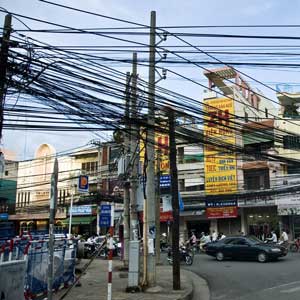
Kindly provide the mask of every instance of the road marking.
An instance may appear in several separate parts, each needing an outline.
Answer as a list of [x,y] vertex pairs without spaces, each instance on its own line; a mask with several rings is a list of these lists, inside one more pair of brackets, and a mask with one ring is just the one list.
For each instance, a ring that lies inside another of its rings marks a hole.
[[300,281],[296,281],[294,282],[287,283],[285,284],[279,285],[269,288],[262,290],[265,291],[266,291],[280,288],[296,284],[299,284],[300,282]]
[[293,293],[300,290],[300,287],[294,287],[296,288],[292,288],[285,290],[280,291],[280,293]]

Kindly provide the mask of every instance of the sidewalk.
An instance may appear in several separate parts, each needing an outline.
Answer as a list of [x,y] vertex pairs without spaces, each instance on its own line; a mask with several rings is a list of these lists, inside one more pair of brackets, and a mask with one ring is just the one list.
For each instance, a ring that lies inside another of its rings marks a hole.
[[[158,286],[145,292],[131,293],[126,293],[125,290],[127,286],[127,272],[118,271],[122,265],[122,262],[118,260],[113,260],[112,300],[154,300],[172,299],[192,300],[190,299],[205,300],[209,300],[209,291],[205,280],[191,272],[181,269],[181,291],[173,291],[172,286],[172,266],[157,266],[157,282]],[[107,266],[108,262],[106,260],[96,259],[91,264],[80,279],[81,287],[73,287],[64,299],[65,300],[107,300]],[[59,300],[66,290],[61,291],[55,295],[54,300]],[[82,260],[78,268],[82,267],[88,260]]]

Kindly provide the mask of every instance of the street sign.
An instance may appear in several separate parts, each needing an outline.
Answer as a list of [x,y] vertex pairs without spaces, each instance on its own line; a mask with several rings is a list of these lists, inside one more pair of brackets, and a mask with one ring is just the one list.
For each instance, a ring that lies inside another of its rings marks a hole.
[[84,193],[88,193],[89,191],[89,179],[88,175],[80,175],[78,179],[78,192]]
[[111,215],[111,205],[108,205],[104,204],[106,205],[101,205],[100,215],[104,215],[109,216]]
[[111,221],[111,205],[108,205],[104,204],[106,205],[101,205],[100,213],[99,226],[102,227],[110,227]]
[[8,217],[8,213],[0,213],[0,220],[5,221],[7,221],[9,216]]
[[102,227],[110,227],[111,217],[112,216],[100,215],[99,226]]

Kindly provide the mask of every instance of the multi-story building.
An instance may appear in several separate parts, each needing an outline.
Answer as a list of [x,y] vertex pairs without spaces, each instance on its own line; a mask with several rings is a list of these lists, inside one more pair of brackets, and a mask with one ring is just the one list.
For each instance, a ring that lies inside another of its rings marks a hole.
[[[281,172],[281,164],[268,161],[268,156],[274,149],[274,118],[276,111],[270,100],[266,99],[261,92],[250,87],[248,83],[233,69],[227,67],[203,73],[208,77],[210,90],[205,93],[203,104],[205,123],[203,131],[204,135],[204,150],[198,149],[197,162],[190,163],[184,159],[185,155],[189,150],[189,146],[178,148],[178,156],[179,183],[186,208],[181,213],[181,230],[186,236],[192,229],[200,233],[215,230],[229,234],[244,232],[259,235],[265,234],[278,225],[278,221],[275,197],[271,197],[258,192],[270,188],[274,177]],[[220,205],[217,207],[206,209],[209,205]],[[226,208],[227,204],[233,207]],[[199,136],[202,131],[198,130]]]
[[286,92],[278,92],[277,95],[280,105],[278,120],[276,120],[275,126],[280,137],[275,143],[277,154],[286,159],[286,162],[283,167],[283,175],[277,179],[277,186],[286,188],[287,189],[286,193],[278,194],[276,198],[276,202],[278,209],[280,224],[283,228],[289,231],[295,237],[300,236],[300,192],[297,191],[300,183],[299,177],[300,171],[300,137],[299,133],[300,129],[300,114],[299,110],[300,102],[300,93],[291,91]]
[[5,152],[3,156],[2,152],[1,154],[3,158],[1,169],[0,186],[0,236],[14,235],[15,229],[13,223],[8,221],[10,215],[15,214],[15,205],[17,186],[17,178],[18,162],[12,160],[8,155],[7,157]]
[[[95,233],[97,229],[96,219],[97,217],[97,206],[101,201],[112,200],[121,197],[122,190],[117,177],[116,159],[119,149],[114,143],[103,143],[98,148],[92,147],[72,153],[68,155],[57,155],[54,148],[48,144],[43,144],[38,147],[34,159],[25,161],[19,163],[18,171],[16,176],[17,180],[16,213],[10,216],[9,219],[15,222],[18,231],[26,230],[33,231],[44,231],[48,230],[49,220],[50,184],[55,156],[58,160],[58,187],[57,208],[55,224],[57,230],[61,230],[68,231],[71,199],[73,198],[72,223],[72,233],[85,234]],[[89,175],[89,193],[80,193],[77,188],[79,175]]]

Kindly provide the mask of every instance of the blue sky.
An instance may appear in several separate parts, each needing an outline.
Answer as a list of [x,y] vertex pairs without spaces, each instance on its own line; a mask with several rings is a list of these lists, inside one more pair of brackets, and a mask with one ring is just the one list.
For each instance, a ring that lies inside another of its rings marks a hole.
[[[101,14],[149,25],[151,10],[155,10],[157,14],[157,26],[190,25],[229,25],[278,24],[299,24],[300,1],[289,1],[231,0],[227,1],[215,0],[206,1],[196,0],[188,1],[154,0],[150,1],[108,0],[64,0],[52,1]],[[127,26],[126,24],[67,10],[49,5],[36,0],[1,0],[0,6],[12,12],[78,28]],[[39,133],[27,131],[5,131],[1,146],[16,152],[19,159],[32,157],[37,146],[42,143],[47,142],[51,144],[59,151],[83,145],[96,136],[89,134]],[[35,34],[34,37],[48,43],[58,45],[109,45],[117,42],[93,36],[70,36],[39,34]],[[291,72],[277,71],[264,68],[257,69],[253,68],[237,68],[261,81],[266,82],[299,82],[298,69]],[[245,29],[229,28],[223,29],[213,28],[208,29],[199,29],[192,31],[199,33],[210,33],[276,35],[288,35],[299,36],[300,28],[269,29],[265,28],[259,29],[249,28]],[[186,38],[189,42],[199,45],[237,44],[244,45],[281,44],[300,45],[300,41],[290,40],[277,41],[247,40],[236,40],[205,38]],[[166,80],[159,83],[160,85],[201,101],[203,88],[177,78],[169,74]],[[202,74],[204,70],[194,67],[173,67],[174,70],[205,84],[205,78]],[[30,28],[46,28],[46,25],[22,19]],[[275,93],[262,86],[260,88],[269,97],[276,100]],[[147,80],[147,69],[139,68],[139,74]],[[25,28],[14,18],[13,27],[17,29]],[[119,68],[122,72],[130,71],[131,67],[127,65]],[[149,38],[143,37],[136,40],[147,43]],[[167,40],[166,44],[179,43],[174,40]],[[0,13],[0,23],[3,24],[4,14]],[[171,29],[175,32],[180,29]]]

